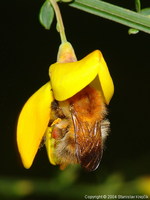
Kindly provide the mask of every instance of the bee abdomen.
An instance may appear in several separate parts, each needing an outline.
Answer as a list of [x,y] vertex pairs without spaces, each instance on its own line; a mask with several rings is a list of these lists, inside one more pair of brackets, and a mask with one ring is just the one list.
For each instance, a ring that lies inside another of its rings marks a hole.
[[60,164],[64,164],[65,163],[67,165],[71,163],[72,164],[73,164],[77,163],[77,159],[75,151],[75,141],[74,137],[71,136],[71,133],[66,133],[66,134],[63,139],[60,140],[56,145],[55,153],[57,157],[58,159],[59,157],[59,160]]

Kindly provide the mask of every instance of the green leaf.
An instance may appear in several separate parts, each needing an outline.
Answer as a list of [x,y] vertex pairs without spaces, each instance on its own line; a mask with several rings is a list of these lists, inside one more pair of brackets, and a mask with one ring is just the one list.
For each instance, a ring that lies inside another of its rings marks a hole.
[[132,28],[140,30],[150,34],[150,19],[149,17],[144,15],[145,14],[137,13],[128,9],[123,8],[106,2],[99,0],[74,0],[73,3],[69,4],[69,5],[73,7],[96,15],[122,24]]
[[[148,17],[150,17],[150,8],[145,8],[141,10],[140,9],[140,13],[147,16]],[[135,34],[139,33],[139,30],[132,28],[131,27],[128,31],[129,34]]]
[[150,7],[146,8],[143,8],[140,12],[141,14],[146,15],[149,17],[150,17]]
[[128,34],[130,35],[131,34],[135,34],[139,33],[139,30],[131,28],[128,30]]
[[49,0],[46,0],[42,6],[40,10],[39,17],[40,22],[45,28],[46,29],[50,29],[52,23],[54,18],[54,11]]

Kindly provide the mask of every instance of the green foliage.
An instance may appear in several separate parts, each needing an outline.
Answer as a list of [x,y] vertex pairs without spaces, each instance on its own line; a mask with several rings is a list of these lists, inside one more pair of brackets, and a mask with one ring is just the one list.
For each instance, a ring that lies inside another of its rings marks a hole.
[[[69,5],[76,8],[96,15],[122,24],[135,29],[146,32],[146,33],[150,33],[150,18],[147,16],[143,15],[143,13],[139,13],[111,4],[103,1],[97,0],[75,0],[74,2]],[[138,10],[140,6],[138,1],[138,6]]]
[[140,13],[146,15],[148,17],[150,17],[150,8],[145,8],[141,10]]
[[141,8],[141,4],[140,0],[135,0],[135,5],[137,13],[138,12],[140,12]]
[[[145,15],[150,18],[150,8],[139,9],[141,8],[139,7],[137,8],[136,8],[138,12],[144,15]],[[130,34],[136,34],[140,31],[138,29],[130,28],[128,32]]]
[[60,0],[63,2],[71,2],[73,0]]
[[[129,29],[129,34],[134,34],[139,32],[139,30],[148,33],[150,33],[150,18],[149,16],[150,8],[145,8],[141,10],[141,5],[140,0],[135,0],[135,2],[136,12],[105,2],[100,0],[73,0],[75,1],[69,0],[56,0],[56,2],[59,2],[70,3],[69,5],[73,7],[84,11],[104,18],[120,23],[129,27],[132,27],[132,29]],[[50,2],[50,0],[46,0],[42,6],[40,12],[39,16],[41,24],[47,29],[50,29],[54,16],[54,12]]]
[[41,24],[43,24],[41,25],[45,27],[45,29],[50,29],[51,25],[53,21],[54,15],[54,11],[51,4],[49,0],[46,0],[42,6],[40,11],[39,18]]
[[[108,199],[120,199],[116,196],[121,195],[140,195],[146,198],[147,200],[149,195],[148,191],[149,187],[148,185],[150,182],[150,178],[146,176],[141,176],[131,180],[126,180],[124,174],[118,172],[110,174],[106,177],[105,177],[104,181],[95,183],[83,183],[78,181],[78,171],[73,166],[65,171],[61,172],[54,178],[42,178],[44,179],[36,178],[20,178],[0,177],[0,198],[5,199],[18,199],[23,198],[30,199],[30,197],[34,197],[35,200],[37,196],[41,199],[53,199],[54,197],[58,199],[77,199],[79,200],[89,196],[100,196],[102,197],[103,195],[112,197]],[[99,177],[103,175],[99,174]],[[117,198],[113,198],[114,195]],[[97,176],[98,178],[98,173]]]

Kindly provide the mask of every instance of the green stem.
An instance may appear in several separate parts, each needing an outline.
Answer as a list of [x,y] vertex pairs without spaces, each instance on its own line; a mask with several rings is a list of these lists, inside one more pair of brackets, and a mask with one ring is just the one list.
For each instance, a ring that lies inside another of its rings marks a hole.
[[63,43],[67,42],[65,31],[61,15],[60,10],[57,3],[56,4],[56,0],[50,0],[51,3],[54,9],[56,16],[57,21],[59,29],[59,31],[62,44]]
[[141,4],[140,0],[135,0],[135,5],[137,13],[138,12],[140,12],[141,8]]

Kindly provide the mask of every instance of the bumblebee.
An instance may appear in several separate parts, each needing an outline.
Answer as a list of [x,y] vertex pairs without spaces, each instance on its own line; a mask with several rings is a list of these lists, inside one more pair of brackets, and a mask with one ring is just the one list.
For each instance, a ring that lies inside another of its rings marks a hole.
[[87,86],[78,93],[72,97],[64,101],[53,101],[51,105],[51,119],[48,126],[52,128],[51,137],[54,138],[55,143],[54,146],[54,155],[57,159],[57,164],[60,164],[61,169],[65,168],[69,164],[79,164],[88,171],[92,171],[96,170],[100,163],[102,157],[103,151],[103,145],[109,130],[109,121],[105,119],[107,114],[107,110],[103,99],[103,95],[97,90],[91,86]]

